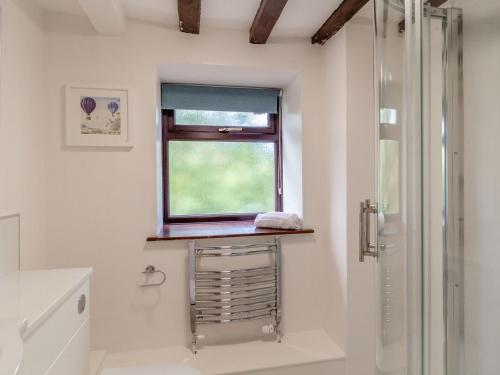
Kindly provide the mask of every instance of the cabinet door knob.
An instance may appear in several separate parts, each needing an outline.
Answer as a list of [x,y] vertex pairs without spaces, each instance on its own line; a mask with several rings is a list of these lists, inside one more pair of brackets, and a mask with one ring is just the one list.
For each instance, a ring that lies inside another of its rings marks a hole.
[[84,312],[86,305],[86,298],[85,294],[83,294],[79,297],[78,302],[78,307],[77,305],[78,310],[78,313],[81,314]]

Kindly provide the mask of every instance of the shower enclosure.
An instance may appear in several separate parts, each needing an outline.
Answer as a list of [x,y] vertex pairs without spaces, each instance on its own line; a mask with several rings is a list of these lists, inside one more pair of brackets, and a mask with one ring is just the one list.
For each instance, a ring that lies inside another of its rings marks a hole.
[[500,93],[500,2],[496,0],[375,0],[375,73],[377,89],[376,110],[379,114],[376,126],[378,184],[373,199],[362,202],[360,208],[360,261],[375,260],[377,269],[378,317],[376,368],[377,374],[484,375],[500,374],[500,260],[498,256],[500,237],[498,211],[500,207]]

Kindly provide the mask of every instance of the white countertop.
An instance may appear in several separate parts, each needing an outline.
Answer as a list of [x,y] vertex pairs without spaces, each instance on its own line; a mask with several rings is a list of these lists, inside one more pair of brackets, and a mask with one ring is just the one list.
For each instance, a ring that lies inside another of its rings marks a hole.
[[[31,335],[61,304],[89,278],[92,272],[92,268],[75,268],[71,269],[36,270],[32,271],[18,271],[0,278],[0,324],[0,340],[0,374],[14,374],[16,367],[14,357],[19,357],[19,353],[15,353],[14,347],[20,339],[24,339]],[[7,357],[6,353],[13,353]],[[13,371],[7,370],[14,367]],[[14,336],[17,332],[18,338]]]

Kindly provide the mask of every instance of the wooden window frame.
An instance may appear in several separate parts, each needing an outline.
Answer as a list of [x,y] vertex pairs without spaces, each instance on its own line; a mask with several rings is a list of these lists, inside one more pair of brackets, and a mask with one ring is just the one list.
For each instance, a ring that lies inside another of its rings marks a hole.
[[241,131],[223,133],[218,129],[226,126],[183,125],[175,123],[175,110],[162,109],[162,150],[163,172],[163,202],[164,224],[227,221],[246,221],[255,219],[257,213],[245,214],[241,213],[227,214],[193,215],[181,215],[171,216],[169,209],[169,141],[183,140],[184,141],[213,141],[254,142],[265,142],[274,143],[275,147],[275,211],[282,211],[283,204],[282,195],[282,153],[281,130],[280,114],[268,114],[268,127],[248,127],[234,126],[242,129]]

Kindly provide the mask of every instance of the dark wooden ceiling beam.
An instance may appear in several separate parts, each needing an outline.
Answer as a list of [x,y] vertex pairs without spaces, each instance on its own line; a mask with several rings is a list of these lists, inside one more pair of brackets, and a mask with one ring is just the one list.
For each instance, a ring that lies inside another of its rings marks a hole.
[[340,30],[369,0],[344,0],[330,16],[312,38],[312,44],[323,44]]
[[179,27],[181,32],[196,34],[200,34],[200,27],[201,5],[201,0],[178,0],[178,5]]
[[270,35],[288,0],[262,0],[259,7],[250,30],[249,42],[255,44],[265,44]]

